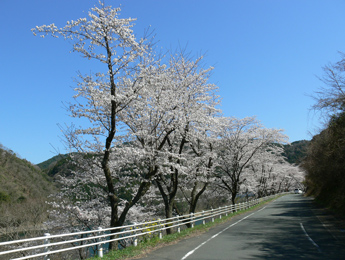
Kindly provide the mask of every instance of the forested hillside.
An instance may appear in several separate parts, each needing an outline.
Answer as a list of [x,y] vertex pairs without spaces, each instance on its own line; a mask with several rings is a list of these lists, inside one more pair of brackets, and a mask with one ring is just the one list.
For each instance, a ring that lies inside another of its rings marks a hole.
[[46,170],[55,166],[56,163],[62,159],[66,158],[69,155],[62,154],[58,154],[60,155],[57,155],[45,161],[38,164],[36,165],[42,170]]
[[299,165],[303,160],[306,157],[308,148],[310,141],[304,140],[299,140],[301,141],[297,141],[290,143],[292,144],[286,145],[284,147],[284,154],[283,154],[287,159],[288,162],[292,164],[296,164]]
[[345,143],[345,113],[342,113],[337,116],[332,117],[327,128],[313,138],[311,142],[307,157],[302,166],[307,171],[306,182],[308,189],[308,194],[315,196],[319,201],[343,214],[345,213]]
[[54,192],[54,186],[49,177],[40,170],[40,168],[23,159],[18,158],[12,151],[2,146],[0,149],[0,202],[13,203],[21,203],[27,200],[34,199],[38,197],[46,196]]
[[324,130],[319,134],[314,136],[309,147],[306,159],[302,165],[306,172],[306,181],[308,194],[313,196],[325,205],[334,209],[344,217],[345,211],[345,115],[345,54],[341,52],[341,58],[338,62],[329,64],[323,67],[324,75],[320,78],[323,84],[322,88],[315,92],[314,98],[316,102],[313,107],[316,111],[320,111],[324,116],[328,115],[328,123]]
[[53,157],[37,165],[43,172],[54,179],[60,175],[65,176],[67,176],[71,174],[74,169],[75,169],[76,165],[72,163],[71,155],[67,154],[60,154],[58,155]]
[[14,152],[1,145],[0,146],[0,230],[0,234],[11,234],[14,240],[20,233],[22,237],[27,232],[32,232],[38,228],[47,217],[47,206],[46,201],[49,195],[57,191],[50,177],[41,171],[38,167],[23,159],[18,158]]

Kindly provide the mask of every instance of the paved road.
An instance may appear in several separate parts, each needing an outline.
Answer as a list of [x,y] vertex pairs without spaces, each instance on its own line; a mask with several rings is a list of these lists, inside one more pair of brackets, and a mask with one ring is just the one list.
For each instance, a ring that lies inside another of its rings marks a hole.
[[281,197],[262,208],[250,213],[243,215],[234,217],[231,221],[218,226],[212,229],[208,232],[196,237],[183,240],[176,244],[164,247],[152,252],[141,260],[169,260],[182,259],[190,260],[195,259],[199,260],[224,259],[315,259],[345,259],[345,246],[342,234],[338,231],[340,235],[327,227],[327,223],[322,221],[322,216],[312,204],[312,199],[306,198],[299,194],[292,194]]

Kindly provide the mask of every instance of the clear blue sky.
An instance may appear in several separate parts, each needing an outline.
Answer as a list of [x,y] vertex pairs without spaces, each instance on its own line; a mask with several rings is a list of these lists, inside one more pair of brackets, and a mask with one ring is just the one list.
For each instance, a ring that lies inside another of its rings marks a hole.
[[[290,138],[290,142],[305,139],[309,140],[319,126],[318,119],[309,109],[314,102],[309,96],[322,85],[316,77],[322,75],[322,66],[339,59],[338,51],[345,51],[345,1],[289,0],[236,1],[232,0],[176,0],[172,1],[156,0],[105,0],[106,4],[122,7],[121,18],[130,17],[137,18],[135,31],[139,37],[149,25],[156,31],[159,46],[165,49],[175,49],[179,46],[185,47],[194,54],[207,53],[204,63],[215,67],[211,81],[219,86],[222,99],[222,109],[225,116],[245,117],[255,115],[267,128],[283,128]],[[57,124],[69,124],[71,120],[63,108],[62,102],[71,100],[73,93],[74,79],[79,71],[86,73],[95,69],[76,53],[70,53],[71,45],[66,41],[59,39],[34,37],[30,30],[37,25],[54,23],[59,27],[64,26],[66,21],[85,17],[89,9],[98,2],[93,0],[0,0],[0,61],[0,142],[32,163],[39,163],[55,155],[54,147],[62,153],[66,153],[59,139],[60,131]]]

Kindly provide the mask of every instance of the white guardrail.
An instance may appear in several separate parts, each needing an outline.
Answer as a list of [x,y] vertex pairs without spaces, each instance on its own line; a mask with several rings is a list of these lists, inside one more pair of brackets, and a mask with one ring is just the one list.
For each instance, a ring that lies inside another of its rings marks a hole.
[[[45,233],[44,236],[19,240],[3,242],[0,243],[0,259],[13,259],[20,260],[36,258],[40,257],[42,259],[48,260],[50,256],[64,252],[86,248],[93,248],[97,257],[103,257],[103,249],[107,243],[114,241],[120,241],[137,246],[138,240],[154,236],[155,235],[161,238],[167,229],[173,229],[180,233],[181,227],[189,224],[192,229],[197,221],[200,224],[204,224],[208,221],[214,221],[215,218],[220,218],[234,212],[246,209],[254,206],[277,195],[272,195],[263,198],[255,199],[245,202],[206,211],[165,219],[160,219],[148,222],[129,225],[119,227],[93,230],[73,233],[52,235]],[[110,239],[110,237],[115,235],[115,238]]]

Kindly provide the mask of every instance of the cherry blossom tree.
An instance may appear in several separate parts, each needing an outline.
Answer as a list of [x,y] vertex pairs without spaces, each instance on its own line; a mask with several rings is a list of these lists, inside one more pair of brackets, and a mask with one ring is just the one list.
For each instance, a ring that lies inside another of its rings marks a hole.
[[[118,146],[119,136],[127,131],[119,129],[121,122],[120,114],[134,100],[140,95],[143,85],[138,83],[142,80],[140,69],[147,66],[143,58],[151,50],[145,39],[136,40],[132,29],[134,18],[124,19],[118,18],[120,8],[113,8],[105,5],[100,1],[99,6],[91,9],[87,18],[81,18],[75,21],[68,21],[64,27],[59,28],[54,24],[38,26],[32,30],[34,35],[39,34],[43,37],[49,35],[57,38],[61,36],[66,40],[73,41],[73,51],[79,53],[85,58],[97,61],[104,66],[104,70],[92,74],[84,75],[80,74],[78,85],[75,89],[75,103],[69,105],[68,109],[73,118],[83,118],[90,123],[86,126],[69,128],[64,132],[68,146],[75,151],[92,154],[96,154],[97,164],[103,173],[106,184],[107,199],[111,208],[110,227],[121,226],[129,209],[136,203],[149,187],[147,183],[143,183],[126,203],[122,212],[118,211],[122,203],[116,184],[119,183],[117,176],[112,169],[111,159]],[[113,243],[110,247],[117,247]]]
[[[210,74],[213,68],[204,69],[201,65],[202,57],[192,60],[182,53],[168,57],[165,65],[162,60],[155,57],[146,38],[137,40],[132,29],[134,19],[118,19],[120,9],[106,6],[100,1],[99,6],[92,8],[87,17],[68,22],[66,26],[59,28],[53,24],[38,26],[32,30],[35,35],[60,37],[73,42],[73,51],[78,52],[85,58],[97,61],[104,66],[103,70],[85,75],[79,74],[79,80],[75,89],[74,103],[69,104],[67,108],[73,118],[81,118],[83,125],[79,127],[72,125],[63,130],[67,146],[73,151],[79,152],[72,156],[78,166],[71,176],[60,176],[64,187],[59,195],[60,203],[55,205],[55,216],[63,216],[70,219],[71,223],[82,224],[88,228],[101,225],[106,221],[113,227],[121,227],[126,220],[135,221],[150,216],[151,208],[149,202],[157,199],[157,192],[159,191],[166,219],[172,217],[174,209],[178,210],[176,200],[179,191],[189,206],[189,212],[194,212],[202,195],[215,196],[215,191],[207,187],[216,184],[231,194],[233,203],[241,185],[245,183],[244,174],[257,154],[267,152],[273,143],[285,142],[285,137],[280,130],[266,129],[254,118],[236,119],[219,117],[217,87],[209,82]],[[110,248],[117,249],[116,243],[111,243]],[[69,202],[63,202],[67,197]]]
[[187,59],[181,52],[180,54],[172,56],[169,62],[169,72],[171,76],[170,87],[173,94],[171,101],[175,109],[173,115],[176,122],[175,130],[168,136],[165,150],[167,154],[165,157],[164,167],[155,179],[155,184],[158,188],[162,196],[165,207],[165,213],[167,218],[172,217],[176,196],[181,180],[189,177],[188,164],[191,163],[189,152],[193,152],[190,146],[192,140],[203,133],[207,132],[207,127],[210,122],[208,118],[213,116],[217,102],[215,96],[216,86],[208,82],[212,68],[204,69],[200,66],[202,57],[195,60]]
[[235,204],[235,199],[240,190],[241,185],[243,185],[246,180],[244,173],[258,153],[265,152],[269,147],[278,143],[282,143],[287,141],[287,137],[282,134],[282,130],[264,128],[254,117],[246,117],[248,118],[241,119],[231,118],[225,119],[224,127],[219,139],[218,151],[217,170],[214,176],[217,178],[219,187],[229,192],[231,196],[232,203]]
[[282,169],[282,165],[287,164],[284,157],[282,156],[283,150],[282,146],[278,145],[273,145],[262,151],[254,156],[250,164],[245,173],[246,183],[250,183],[250,190],[255,193],[259,197],[266,196],[279,191],[280,187],[277,182],[282,172],[278,169]]
[[245,172],[246,184],[250,183],[250,189],[259,197],[261,197],[289,190],[292,187],[297,187],[302,188],[302,183],[304,179],[304,173],[300,168],[287,162],[285,157],[282,154],[284,150],[281,146],[276,145],[268,147],[270,148],[256,155]]
[[213,180],[213,173],[215,169],[214,161],[216,160],[217,154],[213,144],[217,142],[217,133],[219,122],[219,117],[215,114],[207,114],[205,118],[208,121],[203,121],[203,127],[204,131],[200,131],[189,133],[188,144],[188,149],[191,151],[186,154],[187,158],[186,171],[188,173],[181,181],[179,187],[185,199],[189,205],[189,209],[188,213],[195,213],[199,199],[207,189],[209,185]]
[[[289,164],[284,164],[280,169],[284,174],[284,178],[281,180],[280,185],[280,191],[288,191],[292,189],[298,188],[303,190],[305,189],[304,182],[305,178],[305,174],[306,174],[304,170],[298,166]],[[283,176],[283,174],[280,175]]]

